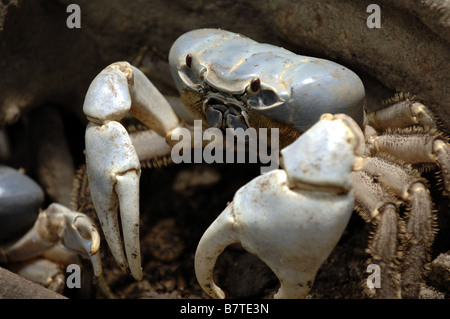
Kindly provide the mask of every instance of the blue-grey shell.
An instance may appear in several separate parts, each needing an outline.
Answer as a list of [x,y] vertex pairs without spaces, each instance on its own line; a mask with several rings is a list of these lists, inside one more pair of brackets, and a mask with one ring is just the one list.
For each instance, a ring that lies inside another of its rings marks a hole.
[[323,113],[344,113],[350,115],[357,123],[362,124],[363,114],[363,101],[365,94],[363,83],[355,73],[347,68],[334,62],[322,59],[298,55],[282,48],[268,44],[262,44],[238,34],[218,29],[201,29],[188,32],[179,37],[172,46],[169,56],[172,73],[177,87],[180,92],[186,89],[192,89],[186,82],[186,55],[191,53],[193,64],[191,68],[195,73],[203,69],[204,81],[218,90],[233,94],[240,94],[244,92],[253,77],[260,78],[262,88],[276,92],[278,99],[278,103],[259,107],[254,110],[280,121],[291,124],[303,132],[316,122]]
[[0,242],[5,242],[27,231],[35,222],[41,206],[44,200],[44,194],[39,185],[27,176],[10,167],[0,165]]

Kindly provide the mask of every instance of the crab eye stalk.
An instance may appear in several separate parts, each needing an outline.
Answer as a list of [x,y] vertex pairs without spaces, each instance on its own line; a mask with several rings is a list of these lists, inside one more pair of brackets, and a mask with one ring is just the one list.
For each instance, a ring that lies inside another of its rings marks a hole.
[[192,56],[189,52],[186,56],[185,61],[186,65],[190,70],[192,63]]
[[252,79],[249,86],[247,90],[248,93],[255,96],[256,95],[260,92],[261,86],[261,82],[259,78],[257,77],[256,77]]

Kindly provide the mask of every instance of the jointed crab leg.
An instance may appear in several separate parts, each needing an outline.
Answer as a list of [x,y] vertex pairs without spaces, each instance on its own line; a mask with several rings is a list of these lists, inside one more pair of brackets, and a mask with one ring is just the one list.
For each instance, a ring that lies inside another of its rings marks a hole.
[[368,119],[370,125],[380,131],[385,131],[391,128],[405,128],[414,125],[418,125],[431,128],[436,128],[435,120],[430,110],[426,106],[419,102],[415,101],[413,96],[403,94],[399,94],[384,103],[388,106],[376,112],[370,113]]
[[399,273],[397,267],[399,245],[397,237],[401,227],[401,221],[399,217],[397,207],[401,202],[393,196],[379,183],[374,183],[374,177],[362,169],[362,171],[352,172],[352,178],[353,184],[359,186],[354,188],[355,200],[357,210],[362,217],[368,222],[375,222],[376,226],[367,250],[372,256],[370,263],[380,265],[381,279],[382,284],[380,289],[375,289],[376,296],[382,298],[400,298],[399,279]]
[[437,164],[441,170],[443,184],[445,193],[450,193],[450,145],[447,140],[436,128],[436,121],[429,108],[421,103],[414,100],[414,97],[402,94],[398,94],[394,98],[387,101],[388,106],[381,110],[369,114],[368,118],[368,124],[377,130],[386,132],[384,134],[371,136],[368,140],[368,146],[371,153],[384,152],[406,163],[426,165],[433,165]]
[[432,130],[427,133],[423,132],[419,134],[412,131],[397,131],[395,135],[387,133],[379,136],[373,136],[368,139],[368,146],[372,153],[383,152],[393,156],[407,163],[416,164],[424,164],[435,165],[436,162],[441,169],[442,179],[445,192],[450,193],[450,146],[444,138],[438,135]]
[[[434,220],[431,197],[418,171],[414,170],[410,165],[401,165],[383,158],[379,153],[379,157],[365,158],[363,172],[352,173],[353,180],[360,186],[355,192],[355,196],[360,213],[370,219],[374,218],[379,222],[387,217],[382,215],[392,206],[398,206],[398,200],[374,182],[374,179],[390,192],[405,201],[410,209],[406,226],[398,225],[396,230],[401,236],[401,245],[397,248],[387,249],[391,245],[395,245],[396,236],[393,232],[392,224],[386,223],[384,227],[378,227],[371,242],[369,249],[375,261],[381,265],[383,276],[392,276],[391,280],[386,280],[389,284],[382,287],[379,295],[383,297],[400,297],[398,287],[397,268],[394,264],[398,257],[396,250],[404,253],[402,279],[401,297],[417,296],[420,289],[419,285],[422,275],[421,271],[426,261],[429,248],[434,238]],[[371,184],[372,190],[366,189]],[[391,221],[396,219],[392,216]],[[394,212],[389,213],[394,216]],[[389,267],[393,271],[388,271]]]
[[[140,279],[142,275],[139,241],[139,184],[140,170],[139,157],[125,128],[118,122],[129,112],[170,143],[171,132],[180,125],[178,118],[168,103],[141,71],[125,62],[118,62],[107,67],[94,79],[88,90],[83,108],[85,114],[90,121],[86,131],[86,154],[87,170],[93,203],[100,220],[106,239],[115,258],[121,267],[125,270],[129,269],[134,278]],[[121,226],[124,237],[125,254],[123,249],[117,212],[120,205]],[[154,148],[155,155],[160,155],[161,148]],[[145,156],[152,156],[152,147],[150,153]]]

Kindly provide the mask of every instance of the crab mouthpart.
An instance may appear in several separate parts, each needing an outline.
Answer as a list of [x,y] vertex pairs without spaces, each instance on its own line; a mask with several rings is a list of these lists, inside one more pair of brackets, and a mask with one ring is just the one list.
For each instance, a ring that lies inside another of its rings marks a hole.
[[204,103],[204,110],[207,121],[210,127],[219,128],[223,129],[230,128],[235,129],[240,128],[244,130],[248,129],[249,125],[247,121],[247,114],[243,107],[236,103],[225,101],[215,98],[208,98]]

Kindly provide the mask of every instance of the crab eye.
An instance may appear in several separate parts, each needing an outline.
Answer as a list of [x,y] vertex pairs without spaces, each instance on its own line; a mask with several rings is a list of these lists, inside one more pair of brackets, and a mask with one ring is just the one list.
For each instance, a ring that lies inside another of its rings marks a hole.
[[185,61],[186,65],[190,70],[192,63],[192,56],[189,52],[186,56]]
[[259,93],[261,86],[260,78],[256,77],[251,80],[251,81],[247,91],[249,91],[247,92],[252,95],[256,95]]

